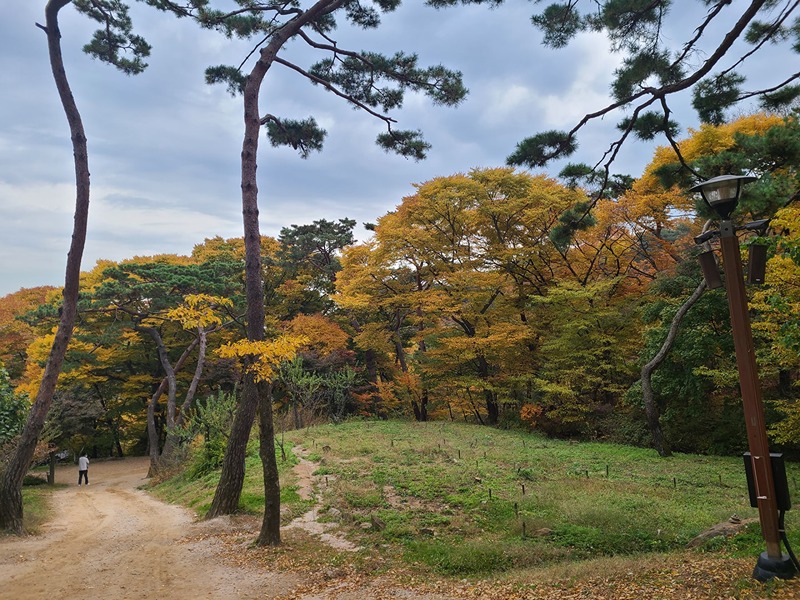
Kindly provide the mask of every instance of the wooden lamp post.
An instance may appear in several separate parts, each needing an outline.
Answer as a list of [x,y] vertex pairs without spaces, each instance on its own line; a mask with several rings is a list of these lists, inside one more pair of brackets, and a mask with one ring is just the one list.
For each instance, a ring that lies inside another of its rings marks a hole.
[[766,551],[760,555],[753,576],[762,581],[776,577],[785,578],[793,577],[795,569],[790,557],[781,551],[778,510],[775,486],[767,436],[762,395],[757,368],[742,265],[739,243],[731,216],[738,203],[742,184],[754,181],[757,177],[724,175],[707,180],[693,187],[689,191],[699,191],[705,201],[720,217],[719,235],[724,269],[726,287],[745,418],[753,479],[762,533],[766,544]]

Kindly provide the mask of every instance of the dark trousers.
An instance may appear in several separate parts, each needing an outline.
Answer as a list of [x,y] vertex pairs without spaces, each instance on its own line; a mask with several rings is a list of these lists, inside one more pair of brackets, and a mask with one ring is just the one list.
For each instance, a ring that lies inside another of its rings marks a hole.
[[79,476],[78,485],[80,485],[83,480],[87,485],[89,484],[88,477],[88,470],[79,470]]

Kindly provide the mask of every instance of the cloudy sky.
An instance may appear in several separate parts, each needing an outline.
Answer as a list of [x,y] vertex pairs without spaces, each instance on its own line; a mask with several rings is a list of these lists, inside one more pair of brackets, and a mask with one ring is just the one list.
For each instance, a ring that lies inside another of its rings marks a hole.
[[[358,221],[357,237],[369,235],[360,227],[391,210],[414,190],[413,184],[479,167],[501,166],[522,138],[546,129],[569,129],[586,113],[606,105],[611,75],[619,62],[598,34],[581,35],[567,50],[545,50],[528,18],[537,5],[512,1],[494,10],[474,6],[435,11],[412,1],[384,18],[384,26],[374,31],[337,30],[342,44],[358,49],[417,52],[422,64],[442,64],[462,71],[470,96],[457,108],[435,107],[423,97],[408,96],[403,109],[395,114],[400,129],[421,129],[433,147],[426,162],[415,162],[384,153],[373,142],[384,126],[276,64],[267,76],[261,98],[262,111],[294,118],[314,117],[328,132],[324,151],[303,160],[290,149],[273,149],[263,137],[258,161],[262,234],[277,235],[281,227],[324,219],[352,218]],[[239,237],[242,233],[239,187],[242,100],[230,97],[222,86],[207,86],[202,78],[207,65],[240,63],[250,47],[135,4],[132,13],[136,30],[154,46],[146,72],[130,78],[80,52],[96,27],[70,6],[61,11],[62,43],[68,76],[87,131],[93,194],[83,269],[89,270],[99,258],[114,260],[163,253],[189,254],[193,246],[212,236]],[[35,285],[62,285],[74,206],[74,173],[68,128],[49,72],[45,35],[34,24],[43,21],[44,0],[13,0],[0,23],[0,168],[0,296]],[[577,161],[596,163],[610,140],[616,118],[591,127],[582,136]],[[638,175],[651,156],[652,147],[634,143],[621,154],[616,171]],[[689,35],[697,21],[689,12],[680,14],[669,33],[677,44]],[[298,44],[285,56],[306,66],[312,62]],[[685,98],[674,105],[688,117],[683,124],[694,126]]]

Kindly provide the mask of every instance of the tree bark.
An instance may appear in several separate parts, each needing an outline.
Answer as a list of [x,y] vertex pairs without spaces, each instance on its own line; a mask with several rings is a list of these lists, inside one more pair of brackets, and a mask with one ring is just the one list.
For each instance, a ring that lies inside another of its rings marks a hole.
[[198,327],[198,338],[196,338],[198,347],[198,355],[196,367],[191,381],[182,405],[176,419],[176,427],[182,427],[185,423],[186,415],[190,409],[198,388],[204,367],[207,349],[207,336],[208,332],[201,327]]
[[[147,426],[150,463],[148,477],[153,477],[160,469],[160,458],[161,454],[160,449],[159,436],[155,421],[155,409],[159,399],[168,386],[168,381],[166,376],[161,382],[148,403],[147,412]],[[196,337],[184,351],[174,367],[176,372],[182,368],[195,346],[200,342]]]
[[176,371],[170,362],[164,342],[157,329],[153,327],[146,327],[136,326],[136,330],[145,332],[150,335],[156,344],[159,360],[165,372],[165,378],[167,382],[168,397],[166,418],[168,429],[172,430],[175,425],[177,386]]
[[19,534],[23,533],[22,481],[29,467],[51,403],[76,318],[81,260],[85,244],[90,192],[87,143],[81,118],[67,79],[61,52],[58,13],[71,0],[50,0],[45,7],[47,41],[52,72],[62,105],[69,125],[73,150],[76,184],[76,200],[72,238],[67,260],[61,313],[54,341],[49,353],[42,380],[18,444],[0,483],[0,528]]
[[[165,379],[167,383],[168,398],[167,401],[166,422],[167,430],[165,444],[159,459],[159,463],[163,463],[172,459],[177,445],[177,441],[175,433],[177,404],[177,383],[176,370],[170,362],[166,348],[162,338],[158,330],[153,327],[144,327],[138,326],[134,329],[148,333],[155,342],[160,362],[165,372]],[[152,461],[152,448],[151,450],[151,463]]]
[[[241,159],[241,183],[245,257],[245,283],[247,307],[247,336],[249,341],[264,340],[264,300],[261,255],[261,239],[258,216],[257,157],[261,121],[259,109],[259,94],[263,80],[282,46],[305,25],[343,5],[344,0],[319,0],[311,8],[296,17],[273,34],[268,45],[260,50],[259,58],[247,78],[244,93],[244,132]],[[247,443],[259,403],[259,391],[252,374],[245,374],[241,401],[237,409],[231,434],[228,440],[219,483],[207,518],[233,513],[237,509],[244,478],[244,463]],[[265,479],[265,506],[279,506],[279,486],[276,470],[274,481]],[[278,521],[270,525],[278,531],[278,539],[268,543],[279,544],[279,515],[265,512],[265,523],[268,518]],[[263,410],[262,419],[272,419],[272,402],[262,402]],[[274,429],[271,427],[261,434],[270,438],[261,442],[274,447]]]
[[672,452],[660,426],[660,412],[654,396],[652,385],[652,375],[656,368],[664,361],[675,341],[679,327],[688,310],[699,300],[706,288],[705,281],[701,281],[693,293],[678,310],[672,320],[668,333],[657,354],[646,364],[641,368],[641,383],[647,422],[653,441],[653,445],[660,456],[665,457],[671,456]]
[[275,442],[272,403],[271,385],[261,384],[262,389],[259,395],[259,452],[262,463],[265,492],[265,510],[257,544],[273,546],[280,544],[280,489],[278,469],[275,453]]
[[[487,414],[487,420],[490,425],[496,425],[499,421],[499,407],[497,401],[497,394],[492,390],[485,386],[483,392]],[[478,365],[478,370],[480,378],[488,383],[490,375],[490,367],[488,362],[482,354],[477,357]]]
[[[278,50],[287,38],[278,34],[268,46],[262,49],[259,58],[248,77],[244,93],[244,137],[241,156],[241,185],[245,256],[245,282],[247,309],[246,333],[249,341],[260,341],[264,339],[264,327],[265,313],[263,288],[257,178],[257,161],[258,141],[261,125],[258,100],[261,84],[275,57]],[[219,482],[210,509],[205,517],[212,518],[226,514],[233,514],[237,509],[244,479],[246,448],[259,403],[258,388],[253,375],[246,368],[244,378],[241,399],[235,415],[231,433],[227,444]],[[265,491],[268,484],[265,480]]]
[[257,386],[251,373],[246,373],[244,377],[241,399],[236,411],[222,466],[220,478],[211,506],[205,518],[213,518],[223,515],[233,514],[237,511],[245,474],[245,461],[247,444],[259,402]]

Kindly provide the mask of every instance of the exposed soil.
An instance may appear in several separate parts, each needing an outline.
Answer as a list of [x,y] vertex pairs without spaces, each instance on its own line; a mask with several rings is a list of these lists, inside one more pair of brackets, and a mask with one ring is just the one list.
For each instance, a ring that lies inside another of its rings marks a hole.
[[286,594],[298,585],[299,576],[289,573],[271,573],[241,565],[235,566],[219,558],[219,542],[209,532],[227,527],[225,521],[195,522],[188,510],[158,501],[136,487],[144,483],[148,467],[148,458],[133,458],[123,460],[93,463],[89,468],[90,486],[78,487],[76,467],[63,467],[56,470],[56,482],[69,484],[52,495],[54,517],[37,536],[0,538],[0,598],[9,600],[116,599],[183,599],[206,598],[220,599],[275,598]]

